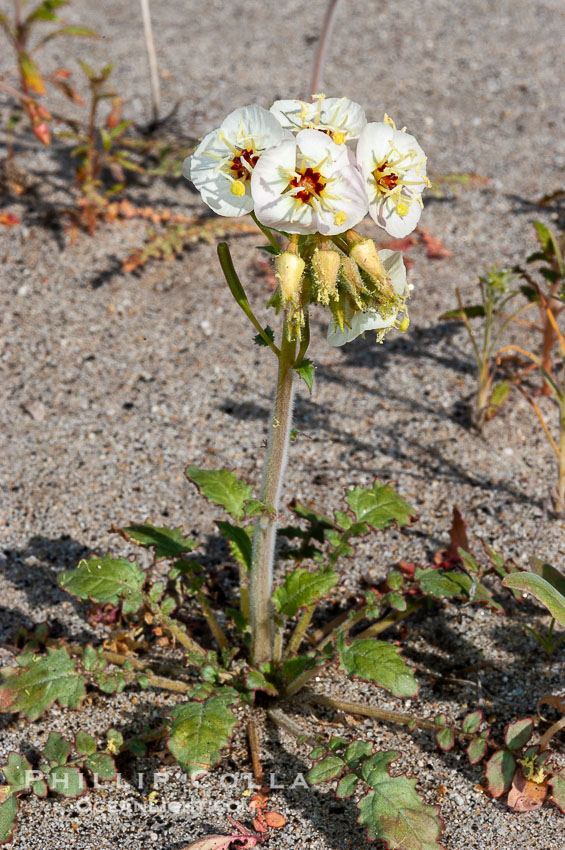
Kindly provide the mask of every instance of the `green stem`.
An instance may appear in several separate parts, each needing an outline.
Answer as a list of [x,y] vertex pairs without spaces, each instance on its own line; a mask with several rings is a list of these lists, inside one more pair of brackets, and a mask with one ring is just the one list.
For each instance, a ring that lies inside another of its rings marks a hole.
[[273,513],[263,513],[256,522],[254,532],[252,566],[250,580],[250,612],[252,639],[251,657],[253,665],[272,660],[273,642],[273,614],[270,601],[273,588],[273,568],[279,500],[286,463],[292,418],[293,381],[296,344],[288,339],[286,319],[283,325],[276,394],[269,429],[269,435],[260,500],[274,509]]
[[190,637],[180,624],[176,622],[170,617],[164,614],[159,606],[155,604],[150,606],[151,612],[159,623],[176,639],[178,643],[191,653],[195,653],[204,657],[207,655],[206,650]]
[[284,657],[287,658],[299,650],[306,631],[310,623],[316,606],[310,606],[302,613],[291,637],[290,638],[284,653]]
[[213,635],[221,649],[230,649],[230,644],[204,595],[201,591],[197,591],[196,596],[201,608],[203,614]]
[[306,308],[305,311],[305,324],[302,330],[302,338],[298,354],[296,360],[295,366],[299,366],[303,361],[310,343],[310,333],[309,316]]
[[282,250],[274,235],[270,229],[261,224],[257,218],[254,212],[252,210],[251,216],[258,227],[263,233],[269,241],[271,245],[277,254],[282,253]]
[[396,611],[385,618],[372,625],[360,633],[355,636],[355,639],[366,639],[378,634],[394,625],[415,611],[421,609],[425,603],[423,599],[415,602],[411,605],[407,605],[407,608],[403,611]]
[[269,337],[260,323],[254,314],[249,303],[243,287],[235,270],[229,249],[227,243],[223,242],[218,245],[217,251],[220,263],[223,272],[227,283],[234,298],[242,310],[249,319],[267,346],[279,357],[281,351]]

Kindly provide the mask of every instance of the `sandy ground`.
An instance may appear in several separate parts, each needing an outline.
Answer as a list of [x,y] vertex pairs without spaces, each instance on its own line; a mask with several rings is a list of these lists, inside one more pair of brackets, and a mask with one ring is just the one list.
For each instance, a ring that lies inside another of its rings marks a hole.
[[[369,338],[336,351],[325,344],[326,316],[314,315],[312,355],[317,367],[314,394],[299,387],[295,425],[304,434],[292,448],[285,494],[311,500],[323,510],[338,508],[345,486],[389,479],[419,512],[417,526],[364,540],[355,560],[346,565],[343,586],[353,592],[363,575],[377,577],[400,558],[425,563],[447,539],[452,507],[457,504],[468,522],[474,552],[481,553],[481,538],[525,567],[534,553],[563,568],[563,523],[549,512],[556,472],[553,454],[526,403],[518,397],[480,436],[468,428],[466,410],[475,390],[474,366],[466,338],[458,324],[438,322],[439,313],[454,306],[455,285],[469,298],[486,267],[520,262],[534,247],[533,218],[565,226],[564,206],[536,207],[535,199],[565,186],[563,43],[565,18],[561,2],[428,0],[398,3],[342,0],[324,76],[324,91],[362,102],[370,120],[381,120],[384,110],[418,136],[434,173],[475,172],[490,179],[482,188],[428,199],[421,224],[453,252],[447,260],[429,260],[421,247],[413,248],[411,330],[378,346]],[[137,277],[121,273],[120,262],[143,240],[143,223],[103,226],[94,240],[82,234],[71,247],[61,229],[45,226],[46,214],[56,204],[67,203],[72,166],[61,143],[41,151],[26,135],[17,156],[37,182],[35,201],[5,202],[3,210],[22,216],[22,227],[0,229],[1,317],[0,455],[2,459],[0,640],[7,641],[18,625],[49,620],[53,634],[86,641],[103,635],[85,619],[85,608],[57,590],[56,575],[87,552],[126,551],[108,532],[110,525],[145,519],[183,526],[199,538],[208,563],[227,558],[215,534],[214,513],[182,475],[185,464],[233,468],[250,481],[259,481],[273,375],[268,353],[249,344],[252,336],[220,277],[213,245],[198,246],[173,264],[150,264]],[[165,112],[181,99],[169,134],[187,138],[202,136],[236,106],[305,95],[326,2],[182,2],[152,3]],[[548,662],[521,624],[548,625],[540,607],[515,605],[504,595],[505,616],[447,605],[437,617],[414,616],[402,649],[423,687],[407,708],[424,716],[443,710],[456,721],[470,708],[483,707],[499,731],[513,718],[532,713],[540,696],[563,689],[563,647]],[[187,787],[178,770],[153,758],[124,769],[123,785],[76,801],[24,801],[13,850],[159,847],[176,850],[204,833],[224,828],[226,811],[246,819],[245,774],[249,770],[242,731],[236,733],[233,758],[196,788]],[[426,801],[441,804],[447,850],[558,850],[563,844],[563,819],[554,807],[517,815],[482,792],[480,767],[470,767],[461,753],[439,755],[429,733],[409,734],[369,721],[360,724],[367,739],[402,752],[398,766],[417,778]],[[270,840],[273,848],[360,848],[366,845],[349,804],[323,792],[291,787],[297,774],[306,770],[305,752],[271,728],[264,742],[266,769],[278,776],[272,804],[288,818],[288,827]],[[125,98],[127,117],[147,122],[151,108],[141,22],[136,3],[74,0],[65,20],[96,28],[104,37],[95,43],[55,41],[49,48],[53,66],[82,55],[95,67],[115,61],[115,84]],[[3,716],[0,755],[40,747],[51,729],[70,734],[82,727],[100,736],[110,724],[132,731],[175,702],[172,697],[127,691],[116,699],[92,693],[85,713],[54,709],[32,725]],[[132,202],[199,212],[204,208],[186,183],[142,180],[130,194]],[[233,256],[260,315],[269,285],[254,263],[255,236],[233,238]],[[329,672],[318,688],[394,708],[398,701]],[[445,681],[467,666],[482,663],[481,673],[455,685]],[[159,803],[151,809],[146,797],[160,783]],[[555,427],[556,415],[547,399],[543,407]],[[0,647],[1,661],[11,662],[10,650]],[[305,708],[300,722],[314,728]]]

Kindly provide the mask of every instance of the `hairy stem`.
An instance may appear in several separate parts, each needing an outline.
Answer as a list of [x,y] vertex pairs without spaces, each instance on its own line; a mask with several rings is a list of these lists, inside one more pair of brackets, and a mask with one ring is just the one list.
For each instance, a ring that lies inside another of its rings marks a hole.
[[272,628],[273,616],[270,600],[273,588],[273,566],[277,525],[277,515],[282,484],[286,463],[292,416],[294,377],[293,369],[296,345],[294,340],[289,342],[286,321],[283,326],[276,393],[269,429],[269,436],[260,499],[267,505],[274,509],[274,513],[264,513],[257,519],[254,531],[252,565],[250,580],[250,610],[252,641],[251,657],[254,665],[272,660],[273,642]]
[[230,644],[225,634],[206,599],[204,595],[201,591],[197,591],[196,595],[198,602],[201,607],[202,613],[208,624],[208,625],[221,649],[230,649]]
[[311,605],[301,615],[295,628],[293,633],[290,638],[284,653],[284,657],[286,658],[292,655],[299,650],[301,644],[314,613],[315,606]]
[[308,736],[304,729],[301,726],[286,715],[279,709],[269,709],[267,712],[267,716],[280,728],[297,738],[303,738],[305,743],[313,746],[316,742],[315,738]]
[[[133,670],[143,673],[147,676],[149,686],[180,693],[187,693],[193,686],[188,683],[156,675],[152,671],[150,665],[138,659],[108,650],[102,650],[102,654],[105,660],[109,663],[117,666],[122,667],[127,663],[131,666]],[[80,645],[70,644],[66,644],[65,647],[71,655],[82,657],[84,647]],[[131,672],[126,670],[124,673],[126,679],[137,681],[137,677]]]

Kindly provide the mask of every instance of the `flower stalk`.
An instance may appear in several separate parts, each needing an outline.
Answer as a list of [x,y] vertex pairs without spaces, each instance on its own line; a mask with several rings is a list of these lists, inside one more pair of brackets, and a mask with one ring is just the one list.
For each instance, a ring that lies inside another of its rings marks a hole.
[[250,612],[252,639],[251,655],[253,665],[273,660],[273,616],[270,602],[273,589],[273,567],[280,495],[287,457],[292,417],[296,341],[289,339],[286,319],[283,328],[275,399],[269,426],[269,437],[260,497],[261,501],[273,509],[272,513],[264,512],[256,522],[254,530],[250,584]]

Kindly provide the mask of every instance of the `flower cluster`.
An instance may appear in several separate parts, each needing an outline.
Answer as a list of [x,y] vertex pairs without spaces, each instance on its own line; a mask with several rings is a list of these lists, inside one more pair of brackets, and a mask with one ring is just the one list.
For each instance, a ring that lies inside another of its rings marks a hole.
[[234,110],[217,129],[207,135],[183,165],[183,174],[194,183],[206,204],[220,215],[237,216],[251,213],[264,228],[274,229],[290,236],[290,247],[276,259],[276,271],[279,284],[276,305],[285,307],[288,333],[300,338],[308,304],[314,302],[329,306],[335,320],[327,338],[332,345],[342,345],[369,329],[377,329],[379,339],[389,327],[406,327],[405,304],[408,293],[401,255],[385,251],[377,252],[371,240],[363,239],[352,229],[368,215],[393,237],[405,237],[416,227],[422,210],[421,194],[428,184],[425,153],[413,136],[397,128],[387,115],[382,123],[368,123],[362,107],[346,98],[328,98],[318,94],[311,103],[295,100],[279,100],[268,110],[253,105]]

